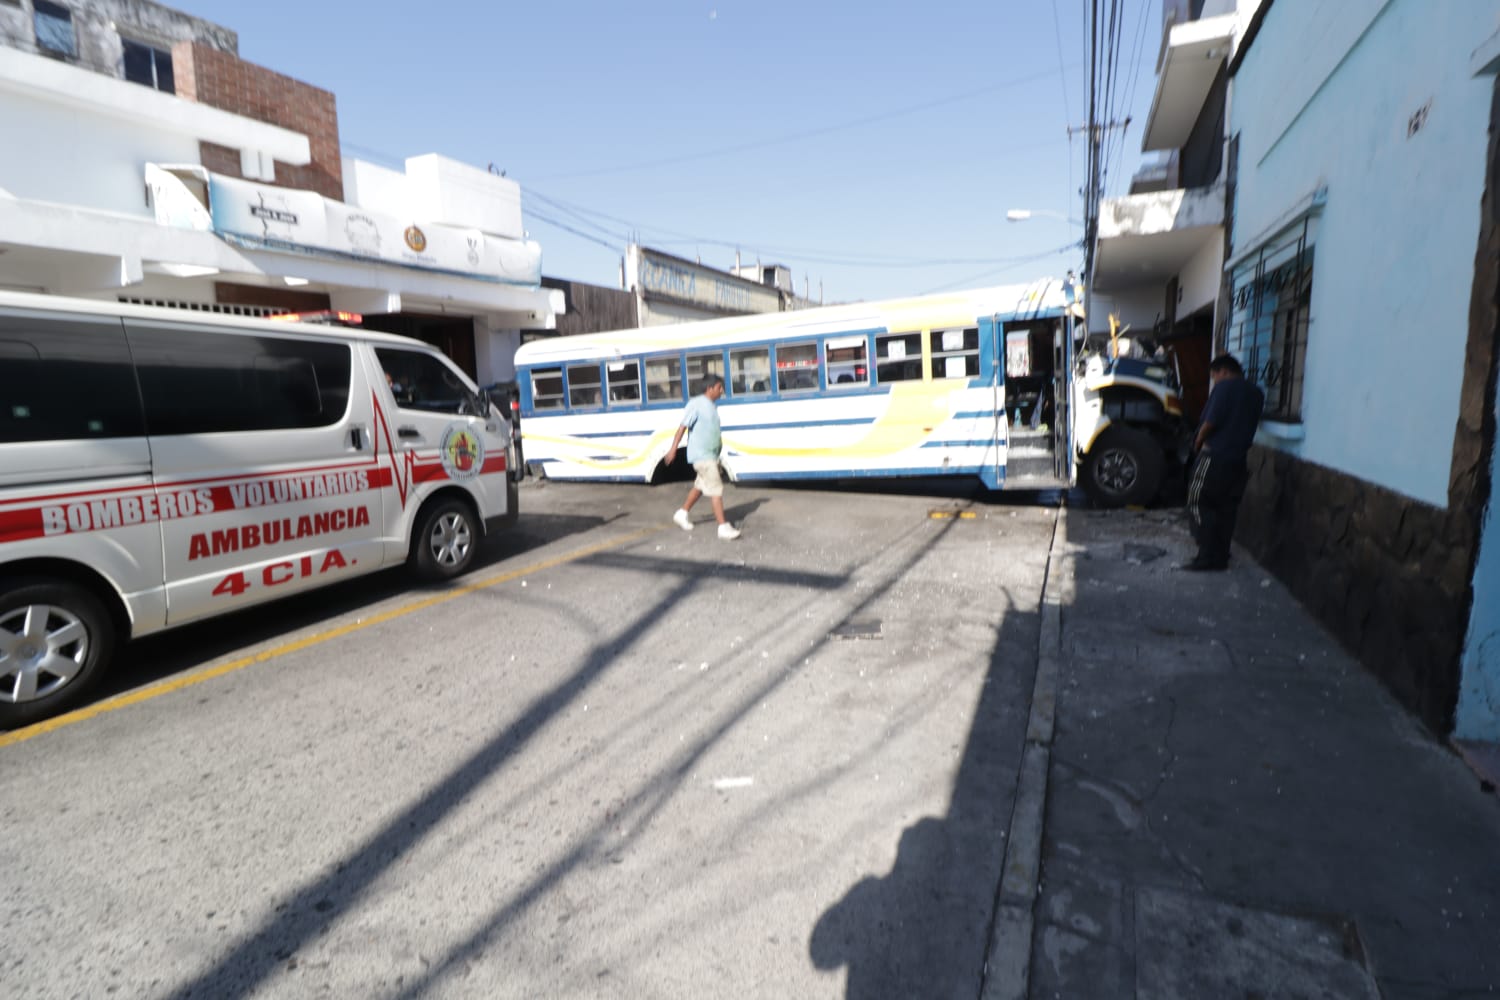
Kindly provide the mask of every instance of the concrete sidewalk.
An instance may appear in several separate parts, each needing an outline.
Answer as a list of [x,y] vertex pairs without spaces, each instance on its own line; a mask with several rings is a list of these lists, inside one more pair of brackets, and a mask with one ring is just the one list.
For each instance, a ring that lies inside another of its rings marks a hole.
[[1180,512],[1065,512],[1053,554],[1049,595],[1061,608],[1060,655],[1055,666],[1056,718],[1038,749],[1048,752],[1039,895],[1034,906],[1028,992],[1032,998],[1413,997],[1500,997],[1500,801],[1453,752],[1433,738],[1321,629],[1290,595],[1241,551],[1228,573],[1192,574],[1175,569],[1193,550]]

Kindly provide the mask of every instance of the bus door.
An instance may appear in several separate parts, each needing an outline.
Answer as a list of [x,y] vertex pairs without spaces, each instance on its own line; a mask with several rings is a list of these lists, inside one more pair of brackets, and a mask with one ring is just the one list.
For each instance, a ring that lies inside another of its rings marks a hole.
[[1007,485],[1031,488],[1054,486],[1056,481],[1056,407],[1059,397],[1056,376],[1055,332],[1051,324],[1043,325],[1034,320],[1007,324],[1003,334],[1005,366],[1004,418],[1008,422]]
[[1071,339],[1068,330],[1070,320],[1066,318],[1053,324],[1053,370],[1052,374],[1054,407],[1052,430],[1054,476],[1064,483],[1070,482],[1072,450],[1070,441],[1071,425],[1072,362]]
[[1005,340],[999,316],[979,320],[981,342],[991,343],[991,411],[992,415],[991,432],[991,465],[982,471],[981,478],[989,488],[998,489],[1004,484],[1009,443],[1006,422],[1007,374],[1005,364]]

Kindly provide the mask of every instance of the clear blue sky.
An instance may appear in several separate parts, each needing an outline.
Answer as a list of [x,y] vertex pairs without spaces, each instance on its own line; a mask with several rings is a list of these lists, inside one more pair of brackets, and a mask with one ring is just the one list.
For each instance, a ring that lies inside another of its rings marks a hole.
[[[1022,281],[1079,266],[1081,229],[1053,216],[1008,224],[1006,210],[1020,208],[1079,218],[1085,158],[1083,136],[1067,137],[1086,117],[1085,0],[928,0],[916,3],[797,0],[547,0],[543,2],[315,3],[302,0],[177,0],[181,9],[238,31],[241,57],[335,92],[345,155],[399,167],[404,157],[434,152],[482,167],[493,163],[521,184],[527,229],[542,246],[544,274],[614,286],[627,239],[722,267],[743,260],[784,263],[832,302]],[[1160,27],[1160,0],[1125,0],[1116,103],[1134,121],[1115,145],[1106,192],[1122,194],[1141,159],[1140,138],[1152,94]]]

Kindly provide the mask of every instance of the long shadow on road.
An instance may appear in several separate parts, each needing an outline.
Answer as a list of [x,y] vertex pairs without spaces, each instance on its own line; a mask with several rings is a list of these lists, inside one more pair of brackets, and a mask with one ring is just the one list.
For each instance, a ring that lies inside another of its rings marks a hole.
[[816,967],[826,970],[848,967],[846,997],[850,1000],[921,997],[974,999],[980,992],[996,893],[1001,877],[1017,775],[1021,763],[1040,624],[1038,612],[997,606],[999,629],[945,817],[922,817],[900,834],[896,859],[889,873],[865,876],[821,916],[809,939],[809,954]]
[[[443,585],[418,585],[404,567],[395,567],[232,614],[152,635],[124,646],[86,704],[99,701],[169,677],[232,653],[378,604],[409,592],[435,592]],[[560,540],[598,528],[614,519],[588,516],[523,514],[514,528],[486,540],[467,579],[479,578],[501,563]]]
[[[525,746],[551,721],[566,711],[625,652],[640,644],[665,614],[691,594],[705,577],[725,571],[720,564],[667,560],[658,565],[647,559],[633,565],[646,573],[677,578],[658,600],[611,636],[601,637],[574,671],[533,702],[521,716],[501,730],[425,795],[368,837],[323,875],[307,883],[275,907],[275,915],[230,949],[217,964],[171,993],[172,998],[209,997],[224,1000],[256,994],[290,957],[350,912],[362,894]],[[602,849],[614,821],[604,820],[575,839],[573,846],[502,901],[474,933],[434,960],[421,978],[406,984],[401,996],[413,998],[426,994],[486,947],[572,870]],[[639,834],[671,799],[693,766],[794,673],[789,669],[775,673],[724,712],[712,732],[678,752],[669,764],[643,780],[615,814],[633,817],[628,826]],[[870,591],[862,593],[844,620],[852,620],[893,586],[952,526],[944,525],[924,539]],[[833,574],[795,573],[799,584],[824,593],[844,589],[853,571]]]

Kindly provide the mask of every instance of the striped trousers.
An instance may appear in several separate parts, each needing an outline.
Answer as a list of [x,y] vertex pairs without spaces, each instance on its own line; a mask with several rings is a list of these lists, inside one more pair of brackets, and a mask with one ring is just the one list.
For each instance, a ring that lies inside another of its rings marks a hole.
[[1215,567],[1227,566],[1238,511],[1248,478],[1248,470],[1243,457],[1237,460],[1215,457],[1205,449],[1199,455],[1189,480],[1187,507],[1190,521],[1198,548],[1195,562]]

